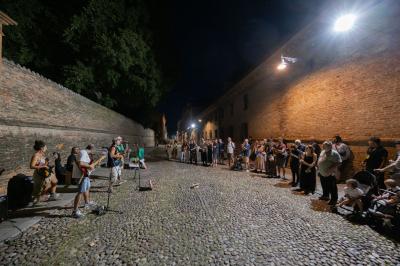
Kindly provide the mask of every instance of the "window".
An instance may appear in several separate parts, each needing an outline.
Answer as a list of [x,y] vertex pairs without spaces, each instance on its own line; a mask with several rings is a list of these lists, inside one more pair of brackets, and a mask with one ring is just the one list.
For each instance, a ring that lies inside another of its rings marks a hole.
[[243,97],[243,102],[244,110],[247,110],[248,108],[248,96],[246,93]]
[[233,116],[234,112],[234,106],[232,102],[230,105],[230,115]]
[[218,138],[218,130],[216,128],[214,138]]
[[241,140],[243,140],[248,137],[248,124],[246,123],[242,123],[241,128]]

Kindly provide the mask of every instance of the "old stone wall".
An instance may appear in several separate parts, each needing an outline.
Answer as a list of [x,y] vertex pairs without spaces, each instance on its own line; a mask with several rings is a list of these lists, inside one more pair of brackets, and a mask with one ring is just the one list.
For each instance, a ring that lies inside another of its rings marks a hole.
[[[322,15],[315,21],[297,34],[211,106],[204,111],[199,117],[213,118],[220,108],[225,108],[224,117],[213,122],[211,118],[206,120],[207,129],[216,127],[227,136],[228,128],[233,128],[233,138],[240,142],[242,126],[247,123],[248,135],[256,139],[281,136],[289,140],[300,139],[307,141],[313,139],[320,141],[331,138],[336,134],[340,134],[352,147],[355,156],[354,167],[359,170],[359,163],[364,159],[367,141],[370,136],[380,136],[393,156],[393,141],[400,138],[400,127],[397,122],[400,118],[399,106],[400,98],[400,21],[400,1],[389,0],[380,2],[364,1],[369,5],[360,6],[355,28],[348,33],[337,33],[332,30],[334,19],[327,13]],[[297,58],[298,62],[289,65],[283,72],[277,70],[281,55]],[[248,97],[248,109],[244,108],[244,96]],[[229,110],[231,105],[235,106],[233,116]],[[212,122],[214,126],[207,124]]]
[[0,167],[7,170],[6,174],[0,177],[0,190],[4,190],[9,177],[16,172],[32,172],[27,169],[32,154],[34,141],[39,139],[45,141],[49,150],[49,154],[55,151],[61,152],[64,164],[73,145],[82,148],[92,142],[98,147],[108,146],[113,138],[120,135],[131,143],[142,143],[147,147],[154,146],[154,132],[127,118],[61,86],[33,72],[7,60],[3,60],[3,65],[0,70]]

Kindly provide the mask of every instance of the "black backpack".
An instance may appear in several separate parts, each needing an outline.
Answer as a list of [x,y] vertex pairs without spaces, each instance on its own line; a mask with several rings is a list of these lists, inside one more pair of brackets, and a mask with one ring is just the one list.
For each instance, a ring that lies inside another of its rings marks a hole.
[[27,206],[32,199],[33,185],[33,181],[32,177],[23,175],[24,174],[18,174],[9,180],[7,189],[8,207],[9,209],[14,210],[18,208],[22,208]]

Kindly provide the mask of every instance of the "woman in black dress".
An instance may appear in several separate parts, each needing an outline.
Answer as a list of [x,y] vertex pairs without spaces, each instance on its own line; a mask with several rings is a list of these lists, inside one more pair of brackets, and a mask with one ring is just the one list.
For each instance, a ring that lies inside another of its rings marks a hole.
[[300,160],[301,169],[300,174],[300,189],[305,192],[303,193],[307,196],[309,193],[313,193],[315,192],[316,184],[316,168],[315,168],[317,161],[317,156],[314,151],[313,147],[309,144],[306,148],[305,152]]

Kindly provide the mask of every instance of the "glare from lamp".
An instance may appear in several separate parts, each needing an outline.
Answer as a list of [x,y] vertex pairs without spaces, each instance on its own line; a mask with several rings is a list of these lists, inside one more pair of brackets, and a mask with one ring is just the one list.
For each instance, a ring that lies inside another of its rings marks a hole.
[[195,128],[195,124],[193,124],[195,123],[191,124],[191,128],[194,129]]
[[198,119],[198,122],[201,123],[202,121],[202,119]]
[[339,32],[344,32],[350,30],[354,25],[356,18],[356,16],[352,14],[349,14],[342,16],[337,19],[334,25],[334,31]]
[[286,69],[287,65],[286,63],[282,62],[277,66],[277,69],[281,71],[282,70]]

